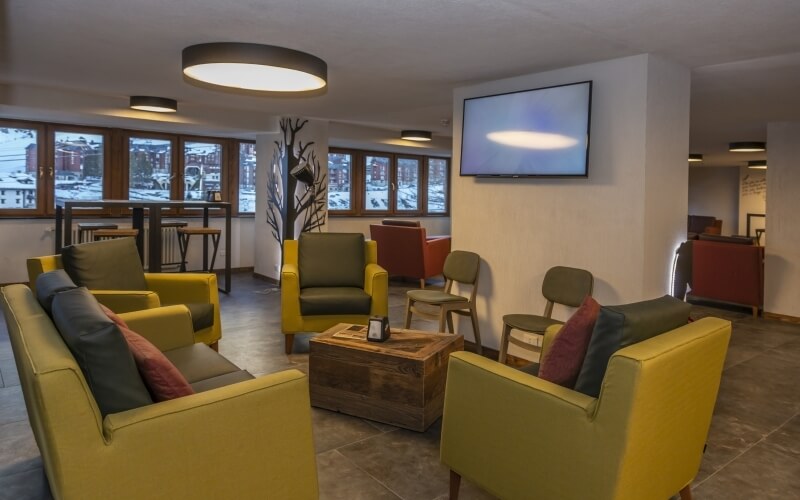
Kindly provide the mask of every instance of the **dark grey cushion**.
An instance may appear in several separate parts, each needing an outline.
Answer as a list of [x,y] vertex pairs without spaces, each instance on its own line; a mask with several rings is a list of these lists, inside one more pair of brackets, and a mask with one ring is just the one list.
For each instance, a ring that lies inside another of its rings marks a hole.
[[245,370],[240,370],[238,371],[232,372],[196,382],[191,384],[192,389],[197,393],[206,391],[229,385],[254,378],[255,377]]
[[661,298],[624,305],[601,307],[581,370],[574,389],[593,397],[598,397],[609,360],[617,350],[687,324],[691,305],[666,295]]
[[76,288],[55,294],[52,303],[52,314],[55,325],[80,367],[103,416],[151,404],[152,399],[142,380],[126,341],[118,326],[105,315],[97,301],[86,288]]
[[194,331],[196,332],[212,326],[214,322],[214,304],[210,303],[188,303],[184,305],[189,309]]
[[366,315],[370,313],[371,303],[371,298],[362,288],[348,287],[320,287],[302,289],[300,295],[300,306],[302,315],[332,315],[353,314]]
[[234,372],[241,371],[238,367],[221,355],[206,345],[201,343],[197,343],[192,345],[163,352],[164,354],[184,376],[190,384]]
[[316,287],[364,287],[365,272],[364,236],[360,233],[302,233],[299,238],[298,247],[298,269],[301,288]]
[[48,315],[52,315],[52,301],[54,296],[60,292],[76,288],[75,284],[63,269],[52,271],[40,274],[36,279],[36,287],[35,285],[37,299],[40,304],[46,311]]
[[77,285],[86,287],[92,290],[148,290],[141,261],[133,238],[119,238],[68,246],[62,249],[62,261],[64,269]]

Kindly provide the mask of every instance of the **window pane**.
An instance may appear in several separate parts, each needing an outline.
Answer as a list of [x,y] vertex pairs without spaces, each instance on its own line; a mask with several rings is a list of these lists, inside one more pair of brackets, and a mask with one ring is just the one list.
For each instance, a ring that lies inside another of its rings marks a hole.
[[11,128],[0,128],[0,209],[35,209],[37,201],[38,140],[37,129]]
[[427,213],[445,213],[447,205],[447,189],[448,161],[445,159],[428,158],[427,195]]
[[397,190],[396,205],[395,209],[398,211],[419,211],[418,193],[420,165],[418,159],[402,158],[397,158]]
[[352,155],[341,153],[329,153],[328,158],[328,206],[329,210],[351,210],[351,196],[350,191],[351,185]]
[[256,145],[252,143],[239,143],[239,213],[255,213],[255,202],[256,194],[255,190],[256,160]]
[[184,200],[206,200],[206,191],[211,190],[221,191],[221,152],[222,148],[220,144],[196,142],[184,142]]
[[379,156],[365,156],[365,183],[366,189],[365,204],[365,210],[370,211],[387,211],[389,208],[389,178],[390,158]]
[[131,137],[129,141],[129,200],[149,200],[170,199],[170,186],[172,178],[171,165],[171,141],[155,139]]
[[56,131],[54,135],[55,142],[54,163],[55,195],[55,204],[59,205],[68,200],[98,200],[103,198],[103,169],[104,165],[103,148],[104,136],[100,134],[87,134],[75,132],[60,132]]

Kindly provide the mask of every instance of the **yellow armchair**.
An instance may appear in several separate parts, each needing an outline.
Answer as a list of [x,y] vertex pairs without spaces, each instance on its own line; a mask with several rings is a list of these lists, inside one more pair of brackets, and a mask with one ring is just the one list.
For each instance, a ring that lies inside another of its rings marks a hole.
[[[216,275],[212,273],[143,273],[148,290],[90,290],[98,301],[116,313],[123,313],[171,305],[196,303],[213,305],[214,316],[212,325],[195,332],[195,340],[216,348],[218,342],[221,337],[221,325],[219,295]],[[30,289],[35,292],[36,277],[45,272],[63,268],[61,255],[49,255],[26,259]]]
[[285,240],[284,245],[284,263],[281,273],[281,323],[282,331],[285,336],[285,353],[292,354],[294,334],[301,332],[321,332],[339,323],[367,324],[370,315],[388,316],[388,273],[377,264],[377,243],[373,241],[363,241],[364,251],[363,292],[370,297],[369,312],[365,314],[348,313],[304,315],[301,311],[301,278],[299,268],[299,249],[298,240]]
[[[715,318],[705,318],[617,351],[609,362],[599,398],[590,397],[465,351],[452,354],[449,361],[441,439],[441,461],[451,469],[451,498],[457,497],[461,475],[499,498],[620,499],[668,498],[678,492],[690,494],[689,486],[698,471],[714,407],[731,330],[730,322]],[[550,344],[557,327],[546,332],[545,347]]]

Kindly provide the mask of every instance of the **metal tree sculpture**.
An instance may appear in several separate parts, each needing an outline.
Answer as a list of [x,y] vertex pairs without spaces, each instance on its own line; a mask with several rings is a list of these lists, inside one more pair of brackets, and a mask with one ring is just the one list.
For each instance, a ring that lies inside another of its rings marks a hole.
[[[300,232],[319,230],[326,222],[327,175],[322,169],[316,153],[309,149],[315,142],[303,143],[297,136],[298,132],[307,124],[308,120],[282,118],[280,122],[282,141],[275,141],[276,147],[267,177],[267,223],[271,228],[273,236],[280,245],[286,239],[294,239],[296,222],[302,216],[302,225]],[[310,169],[313,176],[313,181],[301,184],[306,188],[297,194],[298,179],[290,174],[302,165]]]

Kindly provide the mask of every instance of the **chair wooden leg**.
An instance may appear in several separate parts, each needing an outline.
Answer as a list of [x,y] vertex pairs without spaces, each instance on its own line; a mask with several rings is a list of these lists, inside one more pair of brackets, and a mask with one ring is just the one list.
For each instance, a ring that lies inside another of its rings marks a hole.
[[218,341],[211,343],[210,345],[209,343],[209,347],[215,351],[218,352],[219,348]]
[[510,326],[504,323],[503,328],[502,335],[500,340],[500,344],[499,363],[504,364],[506,363],[508,347],[509,339],[511,328]]
[[288,355],[292,354],[294,337],[294,334],[285,334],[285,354]]
[[445,328],[446,324],[452,324],[452,318],[449,317],[448,312],[444,306],[440,306],[439,319],[438,332],[442,333],[446,333],[447,331]]
[[424,278],[423,278],[421,279],[420,280],[420,288],[423,289],[425,288],[426,283]]
[[480,334],[477,315],[474,306],[470,308],[470,315],[472,323],[475,340],[477,347],[477,353],[482,355],[482,347]]
[[404,328],[408,329],[410,326],[411,321],[412,317],[412,307],[413,303],[411,299],[409,297],[407,300],[406,314],[405,319],[405,323]]
[[758,318],[759,311],[759,307],[757,306],[753,306],[752,308],[753,316],[754,318]]
[[449,495],[449,500],[458,500],[461,479],[461,475],[460,475],[451,469],[450,472]]
[[455,332],[453,320],[453,314],[450,310],[445,313],[446,315],[446,321],[448,329],[447,331],[452,334],[455,334]]
[[681,500],[692,500],[691,485],[692,484],[690,484],[681,489],[680,492],[680,496]]

